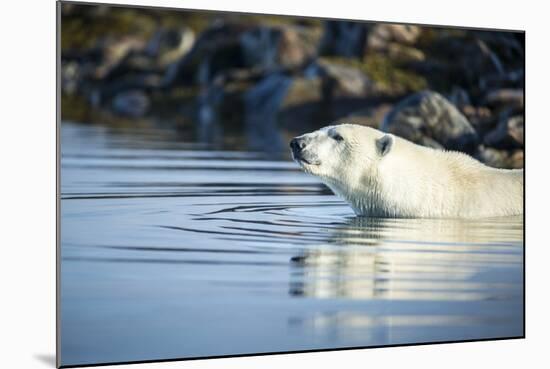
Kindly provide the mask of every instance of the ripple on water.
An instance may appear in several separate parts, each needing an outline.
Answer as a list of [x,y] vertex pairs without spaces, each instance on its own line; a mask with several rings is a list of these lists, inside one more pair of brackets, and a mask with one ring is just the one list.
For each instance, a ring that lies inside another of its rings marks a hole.
[[[360,346],[433,340],[449,340],[522,335],[523,324],[523,217],[466,220],[438,219],[388,219],[355,217],[349,207],[315,179],[299,171],[291,161],[260,153],[215,151],[194,143],[165,142],[166,136],[156,132],[151,140],[144,132],[136,142],[126,134],[65,125],[62,132],[61,205],[61,232],[63,332],[76,347],[93,347],[108,360],[110,347],[134,340],[117,332],[131,332],[154,352],[193,356],[200,352],[214,356],[223,352],[199,351],[205,347],[220,347],[233,340],[224,333],[239,329],[243,336],[243,351],[268,350],[258,346],[258,330],[271,332],[268,351],[318,348],[321,341],[328,347]],[[170,336],[174,338],[161,346],[146,337]],[[189,341],[184,333],[192,331],[197,346],[175,344]],[[126,324],[116,316],[131,317],[132,324]],[[69,328],[76,325],[85,335]],[[113,326],[120,330],[106,334]]]

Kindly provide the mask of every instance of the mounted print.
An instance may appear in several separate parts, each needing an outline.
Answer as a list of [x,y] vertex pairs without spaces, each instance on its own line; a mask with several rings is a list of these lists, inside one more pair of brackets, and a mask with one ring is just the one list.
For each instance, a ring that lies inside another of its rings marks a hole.
[[57,349],[58,367],[110,364],[518,338],[524,338],[524,122],[525,32],[304,17],[82,3],[58,2],[58,294]]

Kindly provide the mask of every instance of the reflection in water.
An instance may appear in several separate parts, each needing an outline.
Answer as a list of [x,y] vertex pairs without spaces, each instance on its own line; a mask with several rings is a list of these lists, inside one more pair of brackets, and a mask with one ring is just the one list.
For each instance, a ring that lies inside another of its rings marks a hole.
[[249,149],[275,152],[280,151],[288,146],[284,143],[277,125],[276,117],[288,89],[292,82],[291,78],[282,74],[276,74],[267,76],[253,88],[245,94],[245,122]]
[[206,144],[178,141],[162,130],[111,130],[62,124],[61,199],[61,358],[63,365],[345,347],[519,336],[523,335],[523,221],[521,217],[474,220],[400,219],[354,218],[352,211],[313,177],[303,174],[293,162],[269,154],[214,150]]
[[[326,242],[335,247],[310,250],[291,259],[303,280],[291,286],[290,294],[324,298],[342,297],[360,299],[366,298],[432,300],[481,300],[516,297],[522,293],[513,283],[473,282],[480,266],[489,265],[522,268],[522,259],[518,256],[522,251],[520,242],[522,235],[521,218],[515,218],[489,220],[399,219],[381,219],[351,218],[346,224],[333,228]],[[503,222],[507,225],[508,236],[499,232]]]

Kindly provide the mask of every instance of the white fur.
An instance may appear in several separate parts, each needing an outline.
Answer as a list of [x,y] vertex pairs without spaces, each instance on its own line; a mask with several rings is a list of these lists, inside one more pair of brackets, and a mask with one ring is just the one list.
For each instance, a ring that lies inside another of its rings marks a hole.
[[[404,139],[364,126],[345,124],[325,128],[299,137],[308,139],[305,152],[318,160],[311,164],[297,160],[305,171],[317,176],[338,195],[348,202],[357,215],[386,217],[465,218],[503,216],[523,214],[523,170],[508,170],[491,168],[463,153],[437,150],[417,145]],[[387,135],[392,138],[388,153],[382,155],[376,144],[377,140]],[[333,138],[335,134],[341,135],[344,140],[338,141]]]

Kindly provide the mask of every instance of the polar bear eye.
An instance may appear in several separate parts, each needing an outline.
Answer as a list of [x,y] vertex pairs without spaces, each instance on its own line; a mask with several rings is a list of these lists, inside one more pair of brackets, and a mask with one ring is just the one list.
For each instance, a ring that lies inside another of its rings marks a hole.
[[333,133],[331,136],[333,139],[339,142],[344,140],[344,139],[341,135],[337,133]]

